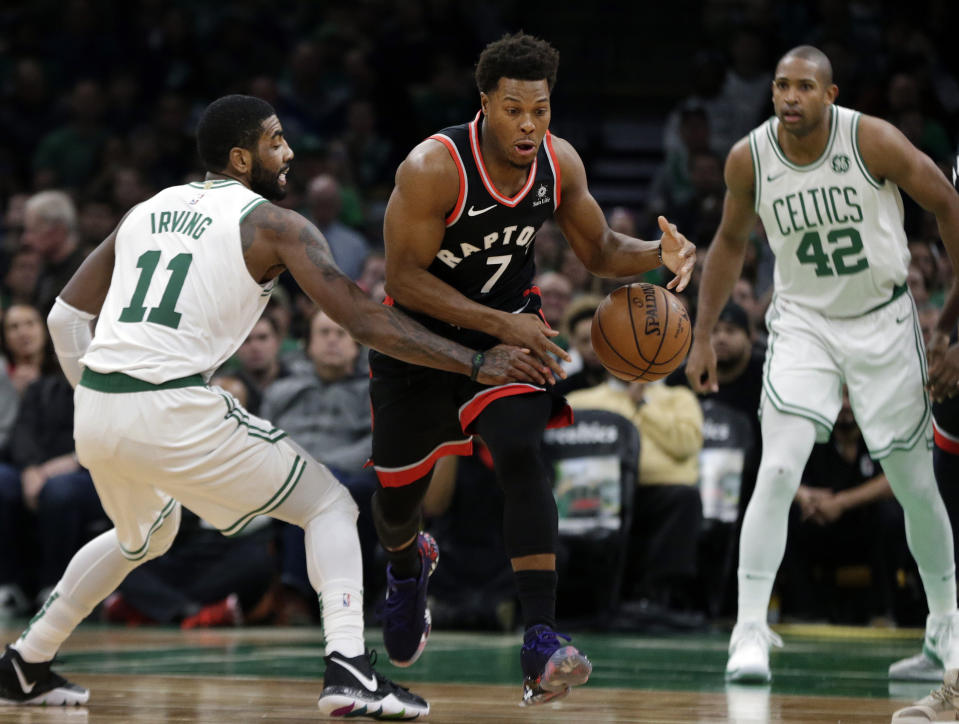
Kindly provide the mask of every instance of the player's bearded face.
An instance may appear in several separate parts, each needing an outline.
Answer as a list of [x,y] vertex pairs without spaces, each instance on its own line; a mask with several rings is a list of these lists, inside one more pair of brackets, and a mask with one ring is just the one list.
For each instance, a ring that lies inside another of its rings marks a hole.
[[276,170],[269,169],[262,163],[258,155],[253,155],[250,182],[251,190],[272,201],[282,200],[286,195],[287,191],[285,185],[281,183],[280,176],[285,177],[289,170],[289,165],[284,165]]

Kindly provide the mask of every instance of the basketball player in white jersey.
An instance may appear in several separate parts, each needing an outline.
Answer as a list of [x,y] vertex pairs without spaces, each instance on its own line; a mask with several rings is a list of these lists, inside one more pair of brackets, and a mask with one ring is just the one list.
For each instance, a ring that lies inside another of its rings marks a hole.
[[695,391],[716,391],[716,360],[709,341],[717,317],[741,272],[748,236],[759,214],[776,257],[773,299],[767,314],[769,341],[760,409],[763,451],[756,487],[744,517],[740,543],[738,616],[731,638],[726,676],[732,681],[769,681],[769,645],[782,643],[765,623],[773,582],[785,549],[788,511],[813,444],[828,435],[842,403],[842,385],[847,384],[853,410],[872,457],[879,460],[905,513],[908,544],[918,564],[929,608],[923,653],[890,666],[890,678],[942,678],[944,668],[959,668],[959,620],[951,527],[933,475],[929,397],[926,391],[926,361],[915,305],[905,285],[908,260],[899,187],[935,216],[952,263],[959,266],[959,198],[939,168],[889,123],[833,104],[838,94],[828,58],[816,48],[802,45],[788,52],[778,63],[772,87],[775,115],[737,143],[726,160],[725,177],[727,187],[722,220],[706,256],[687,374]]
[[[168,188],[130,210],[115,231],[89,256],[59,296],[48,322],[62,367],[76,388],[75,436],[78,459],[91,472],[103,506],[116,527],[85,545],[74,557],[50,597],[14,645],[0,657],[0,704],[82,704],[90,693],[51,671],[49,662],[78,623],[138,565],[167,551],[177,533],[181,502],[227,535],[237,534],[257,515],[265,514],[304,527],[309,577],[321,598],[327,656],[320,710],[334,716],[413,719],[430,711],[426,701],[375,672],[363,638],[362,562],[356,528],[357,509],[349,494],[327,470],[270,423],[247,413],[227,392],[207,385],[212,373],[234,353],[261,315],[280,271],[288,268],[309,296],[362,343],[413,363],[486,378],[490,385],[519,380],[544,384],[547,370],[517,347],[498,346],[476,363],[475,351],[432,333],[394,309],[373,302],[335,266],[326,241],[312,223],[268,200],[283,198],[292,153],[271,105],[250,96],[226,96],[209,105],[198,124],[196,144],[208,172],[206,181]],[[90,322],[98,317],[91,342]]]

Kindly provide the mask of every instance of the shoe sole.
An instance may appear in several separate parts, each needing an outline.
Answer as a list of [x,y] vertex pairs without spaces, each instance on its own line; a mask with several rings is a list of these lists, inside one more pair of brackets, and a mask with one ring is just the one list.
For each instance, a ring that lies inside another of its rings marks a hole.
[[[425,610],[425,621],[426,625],[419,644],[412,657],[406,660],[402,661],[394,659],[388,655],[391,664],[399,668],[407,668],[414,664],[420,657],[426,647],[431,630],[431,626],[432,622],[430,610],[428,606]],[[433,574],[438,564],[439,556],[439,549],[431,535],[432,546],[436,551],[436,556],[433,560],[427,572],[427,586],[428,580]]]
[[20,701],[0,698],[0,706],[81,706],[87,703],[89,699],[89,690],[82,693],[59,689],[55,689],[30,699]]
[[401,720],[414,720],[429,714],[430,708],[428,704],[425,708],[412,707],[404,704],[392,695],[377,701],[368,701],[344,694],[329,694],[325,696],[321,694],[317,704],[321,713],[332,718],[349,718],[364,717],[376,719]]
[[748,684],[763,684],[771,682],[771,672],[761,670],[739,669],[731,672],[726,670],[725,677],[725,681]]
[[522,707],[547,703],[566,696],[571,692],[572,687],[587,683],[592,670],[592,666],[588,659],[574,647],[568,646],[555,651],[545,666],[543,675],[538,685],[538,690],[529,697],[524,696],[520,703]]

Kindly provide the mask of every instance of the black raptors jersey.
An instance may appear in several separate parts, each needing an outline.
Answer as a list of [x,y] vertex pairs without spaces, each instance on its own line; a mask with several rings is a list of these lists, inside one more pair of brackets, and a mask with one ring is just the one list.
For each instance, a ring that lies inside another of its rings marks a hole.
[[[539,312],[540,296],[533,286],[535,270],[533,248],[534,237],[541,224],[553,215],[560,202],[560,171],[552,146],[552,137],[547,133],[530,168],[527,181],[519,192],[510,199],[495,188],[486,170],[480,150],[480,126],[482,114],[478,113],[473,122],[447,128],[429,138],[446,146],[455,163],[459,174],[459,193],[456,203],[446,216],[446,230],[441,246],[428,271],[474,301],[505,312]],[[436,333],[476,349],[487,349],[499,341],[481,332],[457,327],[423,314],[406,309],[397,302],[396,306]]]

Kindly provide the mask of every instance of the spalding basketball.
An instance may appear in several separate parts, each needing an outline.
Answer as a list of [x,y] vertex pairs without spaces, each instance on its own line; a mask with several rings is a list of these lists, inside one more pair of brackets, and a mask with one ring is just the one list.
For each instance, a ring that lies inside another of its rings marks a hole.
[[595,312],[591,327],[591,341],[595,352],[606,369],[617,378],[628,381],[653,381],[666,376],[680,365],[687,355],[691,342],[691,324],[687,310],[677,297],[663,287],[647,283],[635,283],[618,288],[604,298]]

